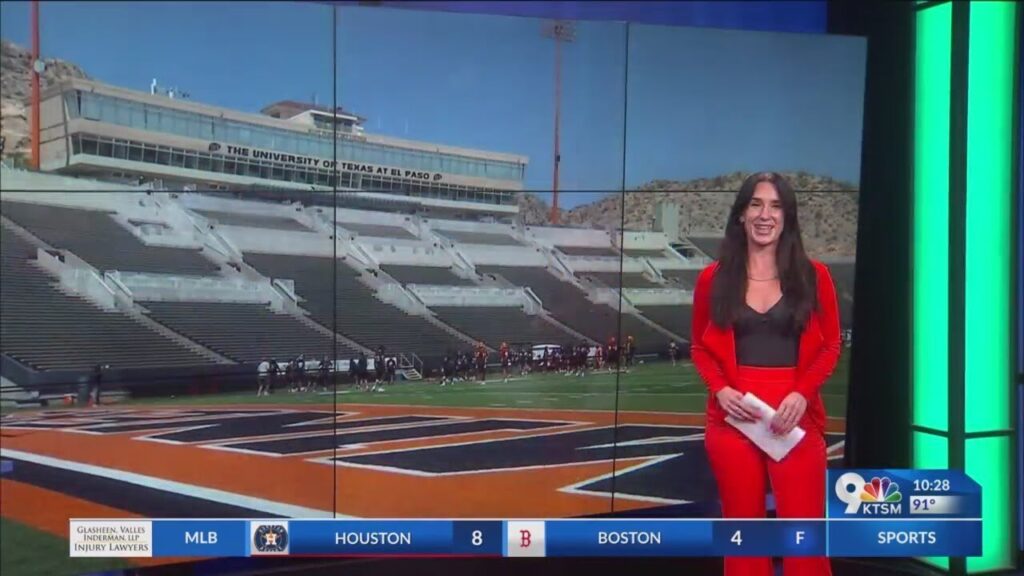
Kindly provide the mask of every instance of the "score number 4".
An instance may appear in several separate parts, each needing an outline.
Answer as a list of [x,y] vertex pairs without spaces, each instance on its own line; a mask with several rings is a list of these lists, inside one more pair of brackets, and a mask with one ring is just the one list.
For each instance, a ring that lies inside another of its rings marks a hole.
[[730,539],[730,541],[734,543],[738,546],[742,545],[742,539],[741,530],[737,530],[734,534]]

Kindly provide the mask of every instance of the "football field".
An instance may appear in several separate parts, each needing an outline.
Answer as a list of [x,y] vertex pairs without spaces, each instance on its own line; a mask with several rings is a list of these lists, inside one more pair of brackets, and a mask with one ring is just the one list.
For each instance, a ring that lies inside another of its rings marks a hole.
[[[126,401],[97,408],[63,408],[19,412],[2,416],[0,456],[14,462],[14,470],[0,479],[0,516],[18,531],[19,541],[53,547],[54,538],[67,539],[68,518],[199,517],[530,518],[585,516],[671,505],[682,510],[715,501],[715,489],[703,449],[704,389],[691,364],[641,364],[628,373],[591,373],[584,377],[546,374],[513,377],[506,383],[493,371],[485,384],[466,382],[444,387],[430,381],[400,383],[379,392],[355,392],[350,385],[338,385],[336,393],[279,391],[267,398],[245,393]],[[822,391],[830,418],[828,426],[829,458],[835,460],[842,456],[847,364],[845,360]],[[23,555],[4,555],[3,574],[36,574],[39,568],[14,562]],[[75,572],[76,560],[48,567],[46,573]],[[173,560],[146,559],[130,562],[141,565]]]
[[[429,406],[531,408],[625,411],[658,411],[688,413],[702,413],[706,400],[706,389],[691,362],[683,361],[676,366],[663,362],[639,365],[629,372],[590,371],[583,377],[548,373],[512,374],[508,382],[503,382],[499,368],[489,368],[487,384],[482,385],[477,381],[460,382],[450,386],[441,387],[436,381],[427,381],[400,383],[381,392],[361,392],[346,384],[338,384],[336,397],[338,404],[401,404]],[[212,396],[174,397],[133,402],[129,404],[160,405],[276,404],[282,403],[315,404],[333,401],[330,393],[313,394],[280,392],[268,397],[256,397],[254,393],[225,394]],[[840,358],[837,369],[821,391],[828,415],[833,418],[845,418],[848,371],[848,353]]]

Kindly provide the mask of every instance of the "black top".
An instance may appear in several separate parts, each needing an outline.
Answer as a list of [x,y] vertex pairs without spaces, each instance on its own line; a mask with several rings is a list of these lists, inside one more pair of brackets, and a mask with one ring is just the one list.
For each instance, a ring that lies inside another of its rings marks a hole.
[[795,367],[798,361],[799,337],[792,329],[792,310],[784,297],[763,314],[746,305],[742,309],[739,317],[734,324],[734,329],[737,361],[739,365],[767,367]]

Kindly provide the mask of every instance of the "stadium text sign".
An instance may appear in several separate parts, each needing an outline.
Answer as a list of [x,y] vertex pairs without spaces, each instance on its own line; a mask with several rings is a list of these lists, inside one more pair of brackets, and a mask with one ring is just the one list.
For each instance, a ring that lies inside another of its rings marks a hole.
[[215,142],[209,144],[208,148],[210,152],[259,160],[267,160],[297,166],[339,170],[358,173],[408,179],[426,182],[437,182],[443,180],[443,176],[440,172],[421,171],[340,160],[336,162],[332,159],[326,159],[299,155],[230,144],[223,144]]

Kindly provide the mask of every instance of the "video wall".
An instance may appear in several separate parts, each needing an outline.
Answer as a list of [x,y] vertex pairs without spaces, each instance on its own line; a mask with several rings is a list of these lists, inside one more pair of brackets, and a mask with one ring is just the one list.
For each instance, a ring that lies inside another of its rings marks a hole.
[[[581,21],[300,3],[44,3],[39,14],[43,56],[40,172],[31,172],[28,4],[4,3],[0,9],[4,182],[0,206],[3,376],[45,409],[4,412],[4,458],[12,460],[16,488],[3,491],[4,525],[66,537],[67,523],[39,514],[37,492],[69,490],[81,517],[251,517],[466,518],[576,517],[663,510],[696,517],[721,514],[705,442],[709,389],[689,353],[700,272],[723,256],[752,250],[727,234],[785,235],[829,270],[839,317],[839,361],[818,392],[825,416],[820,431],[830,466],[843,458],[853,308],[866,44],[862,38]],[[763,172],[779,172],[794,198],[772,185],[767,196],[736,202],[746,177]],[[744,229],[735,215],[758,220]]]

